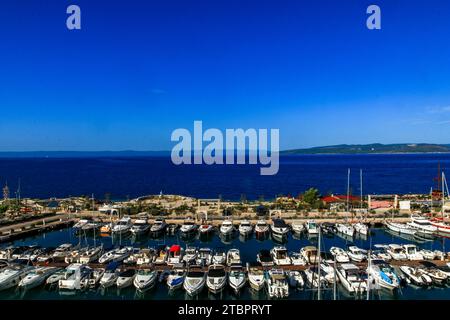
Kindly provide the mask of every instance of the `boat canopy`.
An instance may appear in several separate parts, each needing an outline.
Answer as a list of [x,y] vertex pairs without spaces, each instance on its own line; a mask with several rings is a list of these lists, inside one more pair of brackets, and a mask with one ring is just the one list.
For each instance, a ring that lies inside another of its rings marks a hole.
[[173,245],[171,246],[169,251],[172,252],[179,252],[181,249],[180,245]]
[[288,226],[283,219],[274,219],[273,222],[274,227],[279,228],[284,228],[288,227]]

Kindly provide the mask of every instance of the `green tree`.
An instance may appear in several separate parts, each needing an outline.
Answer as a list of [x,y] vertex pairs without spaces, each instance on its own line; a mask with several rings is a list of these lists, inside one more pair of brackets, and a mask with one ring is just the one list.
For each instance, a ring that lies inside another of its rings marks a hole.
[[312,205],[316,204],[316,203],[320,196],[318,189],[313,188],[309,188],[303,195],[303,201],[307,203],[312,206]]

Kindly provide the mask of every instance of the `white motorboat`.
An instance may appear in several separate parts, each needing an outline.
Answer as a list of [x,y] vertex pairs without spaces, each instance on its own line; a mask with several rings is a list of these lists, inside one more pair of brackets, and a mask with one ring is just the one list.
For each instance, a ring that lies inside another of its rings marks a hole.
[[186,275],[186,273],[183,269],[177,268],[172,270],[171,271],[167,278],[167,285],[170,291],[171,290],[175,290],[181,288],[183,285],[184,280]]
[[243,236],[249,236],[253,231],[253,227],[249,221],[247,220],[243,220],[240,222],[239,229],[238,227],[239,233]]
[[200,225],[199,230],[200,235],[207,235],[212,233],[214,229],[213,225],[212,224],[204,223]]
[[350,259],[347,253],[344,249],[337,247],[331,247],[330,249],[330,253],[334,256],[337,262],[342,263],[346,263],[350,261]]
[[186,275],[185,279],[183,283],[183,287],[187,293],[188,295],[193,296],[197,295],[204,287],[206,283],[206,273],[200,270],[189,270]]
[[84,254],[84,253],[89,249],[84,247],[82,248],[78,246],[69,251],[68,252],[64,258],[64,262],[68,264],[79,262],[80,255]]
[[314,235],[319,233],[319,228],[320,228],[316,222],[317,221],[312,220],[308,220],[305,225],[305,228],[308,234],[310,235]]
[[137,219],[132,225],[130,229],[131,233],[136,236],[143,235],[148,233],[150,229],[150,225],[147,222],[147,220],[141,219]]
[[187,265],[194,264],[195,264],[197,258],[198,252],[197,248],[195,247],[187,247],[185,250],[183,258],[183,260]]
[[274,265],[274,262],[273,257],[270,250],[265,249],[261,249],[257,255],[257,262],[261,264],[263,267],[272,266]]
[[103,276],[105,272],[105,268],[94,268],[91,273],[89,278],[86,279],[85,282],[84,286],[88,287],[92,289],[96,288]]
[[386,250],[387,253],[391,256],[393,260],[403,261],[408,260],[408,259],[403,249],[403,247],[397,244],[389,244]]
[[286,275],[282,269],[272,269],[266,273],[265,279],[269,298],[287,298],[289,295],[289,286],[286,280]]
[[123,247],[121,248],[116,248],[103,254],[99,259],[99,263],[104,264],[111,262],[120,262],[124,260],[130,256],[133,253],[134,249],[133,247]]
[[296,220],[292,221],[291,226],[292,231],[297,234],[301,234],[305,229],[305,225],[300,221],[294,221]]
[[[335,261],[331,259],[321,259],[320,268],[324,273],[324,277],[329,284],[330,282],[330,284],[335,282],[335,278],[337,278],[337,276],[335,276]],[[332,257],[333,256],[329,257],[332,258]]]
[[318,262],[318,252],[316,247],[312,246],[307,246],[300,249],[300,253],[309,265],[310,264],[314,264]]
[[213,255],[212,262],[212,264],[219,264],[226,265],[226,254],[224,251],[220,250],[216,250]]
[[155,256],[154,263],[157,265],[161,265],[166,263],[168,255],[167,254],[168,249],[166,246],[162,245],[157,249],[157,252]]
[[91,221],[82,226],[81,231],[82,233],[86,234],[95,233],[98,231],[99,231],[103,224],[100,222],[95,221]]
[[407,259],[413,261],[423,260],[424,258],[422,254],[417,250],[417,246],[413,244],[404,244],[402,246]]
[[31,271],[34,267],[30,266],[19,264],[10,264],[3,268],[0,272],[0,291],[8,289],[17,286],[21,280],[25,277],[27,273]]
[[363,223],[359,222],[353,225],[355,232],[364,235],[368,235],[369,229],[367,225]]
[[145,292],[155,287],[156,282],[158,277],[158,273],[156,270],[144,269],[138,269],[134,278],[133,283],[133,284],[137,291],[141,292]]
[[156,253],[155,249],[151,248],[145,248],[140,250],[136,257],[136,265],[140,266],[143,265],[148,265],[152,263],[155,257]]
[[430,221],[432,226],[436,227],[438,232],[442,234],[450,234],[450,224],[445,222],[442,218],[435,218]]
[[337,267],[336,269],[340,282],[349,293],[354,294],[361,294],[367,290],[367,282],[364,276],[364,272],[355,265],[350,263],[344,263]]
[[154,223],[153,224],[150,228],[150,232],[153,236],[157,236],[164,232],[167,226],[167,224],[165,220],[163,219],[155,219]]
[[81,290],[86,288],[83,285],[85,279],[89,277],[93,270],[88,266],[83,264],[75,263],[68,266],[65,273],[63,278],[59,280],[58,285],[60,290]]
[[264,273],[263,271],[256,268],[250,268],[248,274],[248,279],[250,286],[253,290],[259,291],[260,290],[264,287],[265,281]]
[[340,233],[347,236],[352,237],[354,236],[355,230],[351,224],[347,224],[337,223],[335,226],[336,230]]
[[100,284],[103,288],[107,288],[112,286],[115,285],[120,272],[117,268],[118,268],[119,264],[117,262],[113,262],[109,264],[108,264],[103,275],[100,280]]
[[376,249],[371,250],[371,258],[374,260],[383,260],[387,262],[391,260],[392,259],[391,255],[387,252],[388,246],[389,245],[379,244],[375,244],[374,247]]
[[430,221],[427,218],[419,216],[413,216],[415,215],[411,216],[411,221],[407,223],[407,225],[414,229],[419,233],[421,233],[425,235],[432,235],[438,231],[437,227],[432,225]]
[[116,285],[118,289],[122,289],[128,287],[132,285],[136,276],[136,271],[133,269],[128,269],[120,272],[116,281]]
[[197,229],[197,225],[195,223],[192,219],[186,219],[180,228],[180,232],[184,235],[190,235],[194,233]]
[[429,261],[421,261],[420,264],[421,264],[421,268],[432,280],[434,284],[439,286],[447,284],[448,278],[449,280],[450,275],[449,273],[444,271],[439,268],[433,263]]
[[270,228],[269,224],[264,220],[258,220],[255,226],[255,230],[256,236],[261,236],[265,235],[269,232]]
[[130,217],[126,216],[117,221],[116,223],[112,228],[112,233],[116,235],[121,235],[130,232],[132,226],[132,222]]
[[247,281],[247,276],[245,271],[241,265],[235,264],[237,265],[231,265],[228,274],[228,281],[230,286],[233,290],[235,294],[239,294],[240,290],[244,287]]
[[410,227],[409,225],[401,223],[397,223],[389,221],[388,221],[384,223],[388,229],[396,233],[402,234],[413,235],[416,233],[416,230]]
[[355,246],[349,246],[348,249],[347,253],[349,257],[352,261],[359,262],[363,262],[361,261],[367,260],[367,250],[362,249]]
[[209,248],[200,248],[198,251],[197,259],[196,260],[196,264],[199,266],[207,266],[211,264],[213,255],[212,250]]
[[82,253],[80,255],[78,261],[79,263],[86,264],[93,262],[99,259],[103,252],[103,245],[99,245],[101,246],[93,247],[89,248]]
[[[319,281],[321,287],[326,287],[327,285],[326,274],[322,269],[317,267],[318,266],[311,266],[309,267],[303,271],[305,275],[306,281],[310,288],[318,288],[319,286]],[[319,276],[320,273],[320,278]]]
[[435,252],[430,250],[424,249],[423,249],[419,251],[419,254],[421,254],[423,258],[423,259],[428,260],[434,260],[436,256]]
[[304,285],[304,281],[302,276],[300,272],[291,270],[292,271],[287,271],[287,275],[289,286],[294,288],[303,287]]
[[372,279],[377,286],[391,290],[393,290],[400,287],[400,280],[392,267],[382,260],[371,260],[368,266],[367,271],[368,276]]
[[292,261],[288,254],[286,247],[282,246],[276,246],[270,250],[271,254],[273,258],[274,264],[278,266],[282,266],[291,265]]
[[18,285],[19,288],[27,290],[40,286],[44,284],[47,278],[56,272],[61,270],[61,268],[51,267],[36,267],[35,269],[26,274],[27,275],[23,278],[22,278]]
[[167,259],[166,261],[167,265],[171,265],[180,264],[183,260],[183,255],[184,251],[181,247],[180,245],[172,245],[169,249],[167,253]]
[[67,244],[63,244],[56,248],[52,256],[53,261],[58,262],[64,261],[66,256],[71,252],[73,245],[69,243],[65,243]]
[[222,235],[229,235],[233,234],[234,230],[235,230],[234,227],[233,222],[229,220],[224,220],[221,225],[219,230]]
[[400,269],[410,281],[414,284],[418,286],[427,286],[432,285],[433,281],[430,276],[425,273],[425,271],[419,268],[416,268],[408,266],[400,266]]
[[289,232],[289,227],[283,219],[273,219],[271,227],[272,235],[280,237],[286,237]]
[[45,285],[49,287],[53,287],[58,285],[59,281],[60,280],[64,278],[66,271],[65,269],[60,269],[48,277],[45,281]]
[[224,288],[226,284],[226,276],[225,267],[222,265],[210,265],[208,269],[207,275],[206,284],[210,292],[214,293],[215,294],[221,292]]
[[227,253],[227,265],[230,266],[234,264],[241,264],[241,260],[240,253],[239,249],[230,249]]
[[80,229],[85,225],[90,222],[90,219],[80,219],[71,227],[76,231],[82,230]]
[[290,252],[289,255],[291,259],[292,265],[293,265],[297,266],[302,265],[302,266],[307,264],[306,260],[303,257],[299,252]]

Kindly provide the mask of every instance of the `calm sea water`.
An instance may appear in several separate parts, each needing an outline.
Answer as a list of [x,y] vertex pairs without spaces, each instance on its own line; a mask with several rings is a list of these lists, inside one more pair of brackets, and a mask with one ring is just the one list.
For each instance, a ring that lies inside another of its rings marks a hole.
[[163,192],[167,194],[180,194],[204,198],[215,198],[222,194],[224,199],[236,200],[244,193],[249,200],[263,196],[268,200],[279,194],[289,194],[296,195],[310,187],[317,187],[323,192],[345,193],[347,186],[347,168],[352,168],[351,187],[354,193],[359,193],[359,170],[363,168],[364,176],[363,193],[428,193],[434,184],[433,179],[437,175],[439,162],[444,170],[450,168],[450,154],[410,154],[408,155],[310,155],[282,157],[278,174],[273,176],[259,176],[259,165],[212,165],[186,165],[174,166],[169,157],[88,158],[66,158],[0,159],[0,184],[7,182],[14,193],[21,178],[21,192],[23,197],[63,197],[82,194],[95,196],[102,199],[107,192],[114,199],[122,199]]
[[[131,238],[115,238],[107,237],[95,238],[95,244],[103,243],[105,247],[121,244],[126,245],[132,245],[136,247],[144,247],[162,245],[179,244],[183,246],[187,244],[199,247],[208,247],[214,249],[220,248],[226,250],[233,248],[240,248],[243,262],[254,262],[258,251],[264,248],[269,249],[278,243],[269,238],[263,241],[255,239],[254,236],[248,239],[237,236],[230,241],[223,241],[218,235],[214,235],[208,239],[200,239],[196,238],[186,241],[177,236],[167,237],[156,240],[145,237],[139,239]],[[122,300],[139,299],[191,299],[181,289],[170,295],[165,283],[158,283],[157,287],[143,295],[137,294],[133,287],[120,291],[115,288],[111,288],[105,291],[98,289],[72,295],[61,294],[57,291],[52,291],[42,288],[36,288],[25,293],[14,289],[0,292],[0,299],[118,299]],[[322,249],[327,252],[331,246],[339,246],[344,248],[351,243],[367,250],[372,244],[407,243],[412,243],[411,240],[399,238],[382,229],[373,229],[369,238],[356,238],[351,241],[335,235],[331,236],[323,236]],[[436,287],[425,289],[408,286],[403,288],[399,292],[393,293],[384,290],[373,292],[372,299],[394,300],[401,299],[450,299],[450,287]],[[5,245],[29,245],[34,244],[42,246],[56,246],[60,244],[69,242],[94,245],[94,238],[78,238],[71,229],[64,229],[18,241]],[[225,291],[221,297],[208,294],[206,288],[197,299],[263,299],[267,298],[264,292],[255,293],[247,287],[241,293],[239,297],[235,296],[231,291]],[[317,246],[317,237],[311,238],[304,236],[296,239],[290,235],[284,245],[291,251],[298,251],[301,247],[311,244]],[[415,242],[419,247],[428,249],[448,251],[449,239],[439,238],[435,240]],[[296,290],[290,289],[289,299],[316,299],[317,292],[303,289]],[[354,299],[356,298],[347,295],[344,289],[338,286],[338,299]],[[326,299],[332,299],[334,293],[330,289],[323,292],[322,297]]]

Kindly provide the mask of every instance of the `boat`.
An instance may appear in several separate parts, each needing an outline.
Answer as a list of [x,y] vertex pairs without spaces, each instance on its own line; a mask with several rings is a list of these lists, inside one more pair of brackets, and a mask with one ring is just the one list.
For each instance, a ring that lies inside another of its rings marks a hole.
[[191,235],[197,230],[197,226],[195,223],[192,219],[186,219],[182,225],[181,224],[180,231],[184,236]]
[[88,266],[84,264],[77,263],[73,263],[67,267],[63,278],[59,280],[58,284],[59,290],[81,290],[87,288],[82,285],[85,283],[84,280],[89,277],[93,270]]
[[305,228],[304,224],[300,221],[294,221],[296,220],[292,221],[291,226],[292,231],[297,234],[301,234],[305,229]]
[[198,250],[198,254],[196,260],[196,264],[199,266],[206,266],[210,265],[212,261],[213,253],[211,249],[209,248],[201,248]]
[[155,219],[153,224],[150,228],[150,231],[151,235],[155,237],[160,235],[167,229],[167,225],[164,219]]
[[270,228],[269,224],[264,220],[258,220],[255,226],[255,233],[257,237],[260,237],[265,235],[269,232]]
[[63,279],[66,272],[66,270],[64,269],[60,269],[48,277],[45,281],[45,285],[49,287],[53,287],[58,285],[59,281],[59,280]]
[[292,261],[288,254],[286,247],[282,246],[276,246],[270,250],[270,252],[273,258],[274,264],[278,266],[282,266],[291,265]]
[[399,268],[408,279],[414,284],[418,286],[427,286],[432,285],[433,281],[429,275],[427,275],[425,271],[419,268],[416,268],[408,266],[400,266]]
[[210,265],[208,269],[206,281],[206,284],[210,292],[211,292],[215,294],[221,292],[224,288],[226,284],[226,276],[225,267],[222,265]]
[[233,234],[234,230],[235,230],[232,221],[228,220],[224,220],[221,225],[219,230],[221,234],[226,236],[229,235]]
[[240,290],[244,287],[247,281],[247,276],[245,271],[242,266],[243,265],[237,264],[232,264],[230,267],[228,274],[228,281],[230,286],[233,290],[235,294],[239,294]]
[[69,243],[65,243],[56,248],[52,256],[53,261],[57,262],[61,262],[64,261],[66,256],[71,252],[73,245]]
[[336,228],[334,223],[325,222],[321,224],[321,229],[324,235],[325,234],[333,234],[337,232]]
[[180,264],[183,260],[183,255],[184,251],[182,249],[180,245],[172,245],[169,249],[167,253],[167,258],[166,262],[168,266],[169,265]]
[[369,266],[368,264],[367,273],[377,286],[383,288],[390,290],[394,290],[400,287],[400,279],[397,275],[392,267],[383,260],[371,260]]
[[315,235],[319,233],[319,228],[320,228],[317,223],[313,220],[308,220],[305,225],[305,228],[308,234],[311,235]]
[[184,255],[182,259],[186,264],[186,265],[195,264],[198,253],[198,251],[196,247],[187,247],[184,252]]
[[133,283],[133,284],[137,291],[141,292],[145,292],[155,287],[156,281],[158,277],[158,273],[156,270],[146,269],[138,269],[134,278]]
[[362,249],[355,246],[349,246],[347,252],[348,255],[351,260],[357,262],[361,262],[367,260],[367,250]]
[[127,216],[126,216],[117,221],[116,224],[112,227],[111,232],[116,235],[122,235],[127,233],[130,232],[132,225],[131,218]]
[[175,235],[176,232],[179,227],[179,225],[175,224],[168,224],[166,228],[166,234],[170,235],[171,236]]
[[358,233],[364,235],[368,235],[369,231],[369,229],[367,225],[363,223],[359,222],[355,224],[354,223],[353,227],[356,233]]
[[109,222],[111,223],[106,223],[101,226],[100,229],[100,233],[106,235],[112,232],[112,229],[114,226],[113,222]]
[[248,275],[248,279],[250,286],[253,290],[257,291],[261,290],[264,286],[265,282],[264,279],[265,279],[263,271],[253,267],[249,269]]
[[92,289],[95,289],[99,283],[103,276],[105,272],[105,268],[94,268],[92,271],[92,272],[88,278],[86,278],[85,283],[84,285]]
[[155,256],[154,263],[154,264],[159,265],[165,264],[167,260],[168,255],[167,254],[168,248],[164,245],[162,245],[157,248],[157,252]]
[[79,219],[72,227],[73,230],[77,232],[80,230],[81,230],[82,227],[89,222],[90,222],[90,219],[84,218],[83,219]]
[[253,231],[253,227],[249,221],[247,220],[242,220],[239,225],[239,227],[238,229],[240,234],[245,237],[251,235],[251,234]]
[[241,260],[240,253],[239,249],[230,249],[229,251],[228,249],[226,260],[227,265],[230,266],[234,264],[241,264]]
[[393,260],[403,261],[408,260],[408,259],[403,249],[403,247],[397,244],[389,244],[386,250],[387,253],[391,256]]
[[101,222],[93,221],[89,221],[89,222],[82,226],[81,231],[82,233],[87,234],[97,233],[99,231],[103,224]]
[[432,225],[430,221],[427,218],[419,216],[412,215],[411,217],[411,221],[406,224],[417,231],[416,232],[426,235],[432,235],[438,231],[437,227]]
[[124,260],[130,256],[133,253],[134,249],[133,247],[119,247],[105,253],[99,258],[98,262],[102,264],[105,264],[111,262],[120,262]]
[[289,227],[283,219],[273,219],[271,227],[272,234],[273,236],[284,237],[289,233]]
[[175,290],[180,288],[184,285],[183,284],[186,274],[185,270],[181,268],[174,268],[174,269],[170,271],[170,273],[167,278],[167,282],[166,282],[169,289],[170,290]]
[[443,218],[439,217],[436,217],[430,221],[432,226],[436,227],[438,232],[442,234],[446,234],[446,235],[450,234],[450,224],[445,222]]
[[140,266],[143,265],[147,265],[152,264],[156,255],[156,250],[152,248],[144,248],[140,250],[136,257],[136,265]]
[[334,257],[330,254],[329,253],[327,258],[321,259],[320,268],[324,273],[324,278],[325,278],[327,282],[331,284],[335,282],[335,280],[337,277],[335,274],[335,262],[333,259]]
[[147,220],[141,219],[137,219],[132,225],[130,229],[131,233],[136,236],[138,236],[143,235],[148,233],[150,229],[150,225],[147,222]]
[[354,236],[355,230],[351,224],[345,224],[339,223],[335,225],[337,232],[341,233],[342,234],[347,236],[352,237]]
[[330,253],[334,256],[335,260],[339,263],[346,263],[350,261],[350,259],[347,253],[344,249],[337,247],[331,247],[330,249]]
[[423,257],[423,259],[428,260],[434,260],[436,256],[435,252],[430,250],[424,249],[420,250],[419,252]]
[[363,277],[367,274],[355,265],[351,263],[345,263],[340,265],[336,269],[337,274],[340,282],[344,287],[350,294],[359,294],[364,293],[367,289],[367,281],[366,277]]
[[265,249],[261,249],[257,255],[257,262],[261,264],[263,267],[272,266],[274,265],[274,262],[273,257],[270,250]]
[[300,249],[300,253],[306,261],[309,264],[313,264],[318,262],[318,251],[316,247],[312,246],[307,246]]
[[286,275],[282,269],[272,269],[267,272],[265,277],[268,295],[269,295],[269,298],[275,298],[280,299],[289,297],[289,286],[286,280]]
[[24,278],[22,278],[18,284],[18,287],[22,289],[28,290],[43,285],[48,277],[57,272],[63,269],[55,267],[37,267],[32,270],[32,271],[28,272]]
[[214,230],[214,229],[213,225],[206,223],[204,223],[200,225],[199,230],[200,235],[207,235],[211,234]]
[[67,253],[64,258],[64,262],[68,264],[78,262],[80,255],[85,253],[84,252],[89,248],[82,248],[78,246],[75,248],[74,248]]
[[413,235],[416,233],[416,230],[409,226],[409,225],[401,223],[396,223],[391,221],[387,221],[386,223],[385,221],[385,226],[390,230],[396,233],[402,234]]
[[103,252],[103,245],[102,245],[86,249],[82,254],[80,254],[78,261],[79,263],[86,264],[91,263],[99,259]]
[[421,268],[432,280],[435,285],[441,286],[446,284],[448,280],[449,276],[448,274],[437,268],[435,264],[429,261],[422,261],[420,262]]
[[302,266],[307,264],[307,263],[303,257],[299,252],[290,252],[289,255],[291,259],[292,265],[298,266],[300,265]]
[[189,270],[186,274],[186,275],[185,279],[183,283],[183,287],[188,295],[193,296],[194,296],[201,292],[201,291],[204,287],[206,283],[206,273],[200,270],[194,270],[196,269],[192,270]]
[[424,258],[422,254],[417,250],[417,246],[413,244],[403,244],[402,247],[407,259],[412,261],[416,261],[423,260]]
[[287,275],[289,286],[295,288],[303,287],[304,285],[304,281],[300,271],[291,270],[286,272]]
[[119,271],[118,269],[119,263],[117,262],[111,262],[106,266],[105,271],[103,275],[100,280],[100,284],[103,288],[107,288],[112,286],[116,284],[117,279],[119,275]]
[[[327,286],[326,274],[322,269],[317,267],[317,265],[313,265],[315,266],[310,266],[306,269],[303,271],[305,275],[305,278],[307,283],[310,288],[318,288],[320,282],[320,287],[323,288]],[[320,272],[320,276],[319,278],[319,274]]]
[[118,289],[122,289],[131,286],[134,282],[134,281],[136,274],[136,270],[132,269],[127,269],[119,272],[118,277],[116,281],[116,285]]
[[12,263],[5,267],[0,271],[0,291],[8,289],[17,286],[23,277],[25,277],[27,273],[31,271],[34,267],[26,265]]
[[215,250],[212,260],[212,264],[220,264],[225,265],[226,263],[226,254],[223,250],[217,249],[219,250]]

